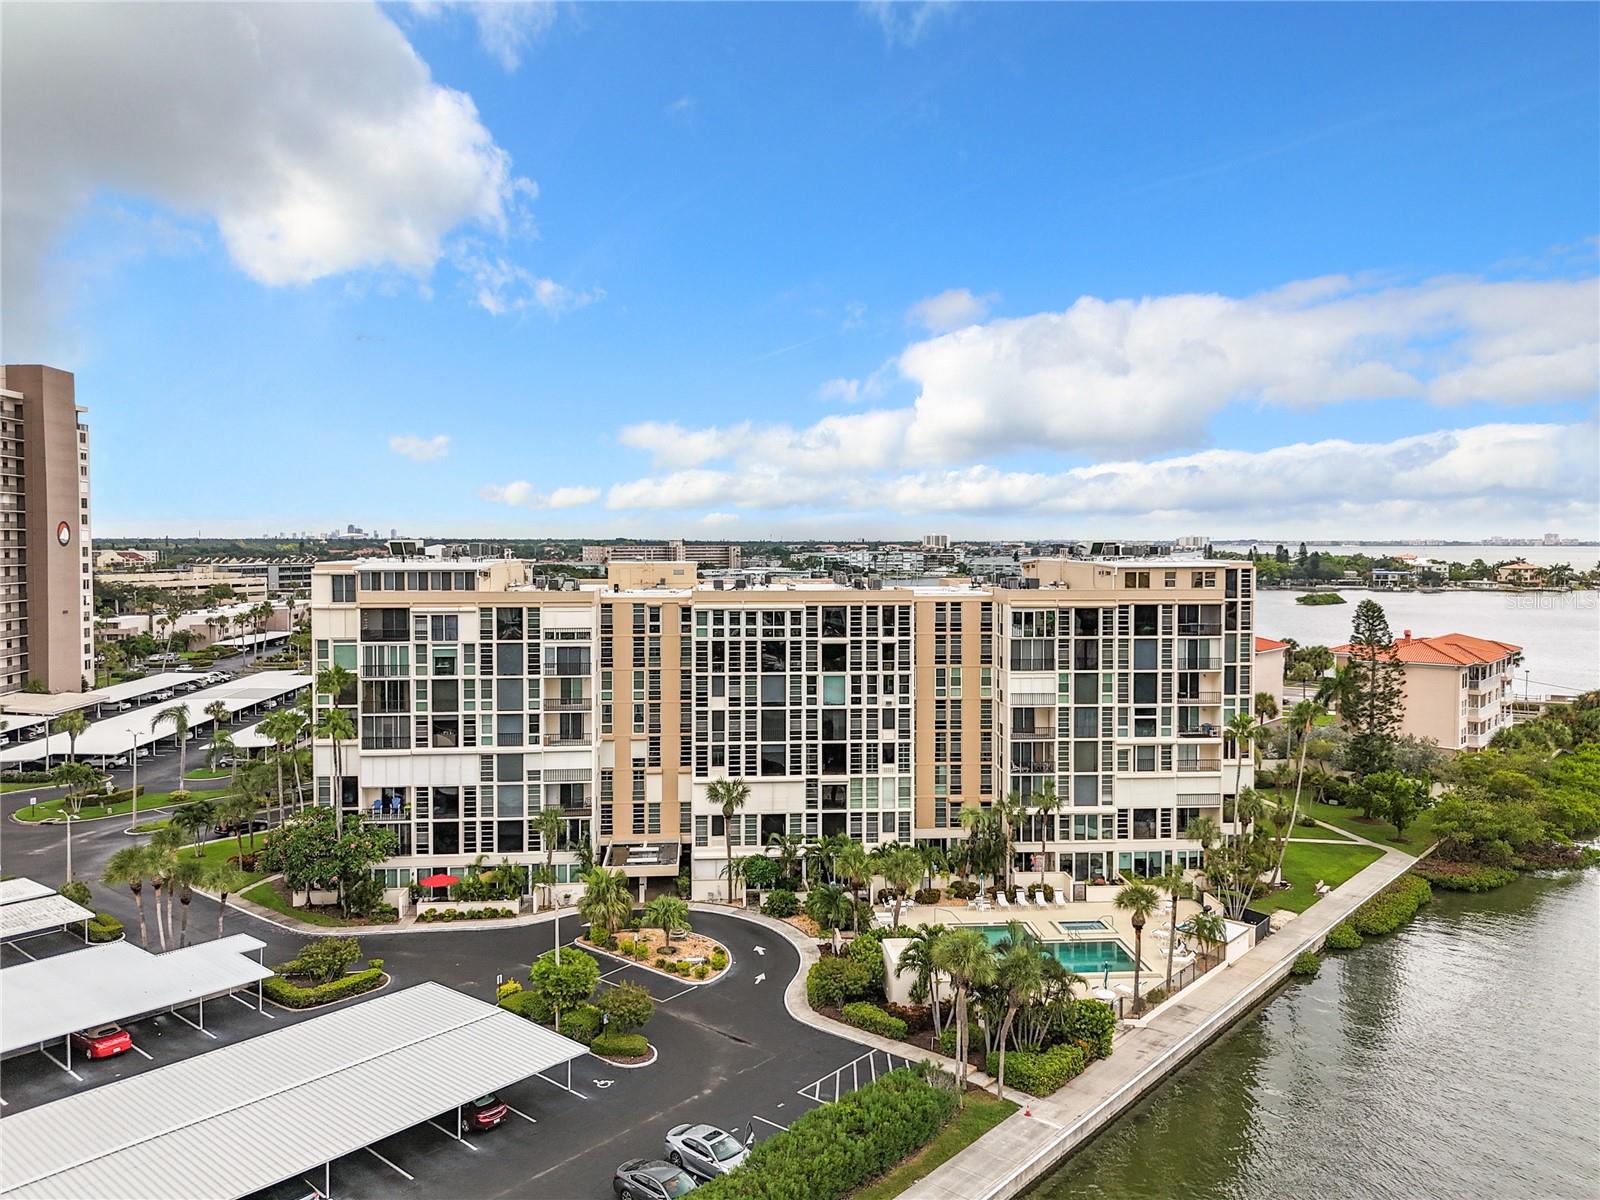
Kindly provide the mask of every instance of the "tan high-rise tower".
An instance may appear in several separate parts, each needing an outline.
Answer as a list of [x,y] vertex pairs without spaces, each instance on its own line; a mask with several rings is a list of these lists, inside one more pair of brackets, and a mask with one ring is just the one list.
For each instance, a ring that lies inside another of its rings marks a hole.
[[0,368],[0,693],[18,690],[35,679],[51,692],[80,691],[93,675],[92,560],[88,431],[76,402],[73,374],[42,365],[10,365]]

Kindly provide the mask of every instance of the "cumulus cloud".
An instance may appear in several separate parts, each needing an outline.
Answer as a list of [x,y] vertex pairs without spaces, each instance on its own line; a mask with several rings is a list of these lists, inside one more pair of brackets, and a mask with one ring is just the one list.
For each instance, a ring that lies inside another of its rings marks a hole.
[[719,527],[733,524],[740,519],[738,514],[726,512],[711,512],[704,515],[700,520],[700,524],[710,527]]
[[[650,451],[659,467],[699,467],[721,459],[755,460],[782,472],[827,470],[836,456],[861,469],[946,465],[1027,450],[1120,458],[1197,449],[1208,444],[1211,418],[1233,403],[1298,408],[1350,401],[1413,398],[1436,404],[1554,402],[1594,397],[1600,368],[1600,290],[1595,279],[1519,282],[1449,279],[1370,289],[1344,278],[1327,277],[1241,298],[1202,293],[1110,301],[1085,296],[1064,311],[991,321],[913,343],[897,357],[895,371],[919,390],[912,406],[828,417],[808,427],[742,425],[693,429],[660,422],[623,431],[623,443]],[[834,381],[824,394],[849,399],[850,381]]]
[[448,455],[451,437],[442,434],[427,438],[407,434],[391,436],[388,440],[389,450],[418,463],[430,462]]
[[3,48],[4,242],[5,322],[13,346],[36,334],[40,265],[66,223],[100,191],[143,197],[187,218],[213,224],[232,261],[255,281],[271,286],[301,284],[356,270],[393,270],[425,278],[440,257],[447,235],[465,224],[504,233],[523,192],[508,156],[486,129],[469,95],[438,84],[394,23],[374,5],[143,5],[90,3],[21,5],[7,10]]
[[1436,432],[1372,444],[1333,439],[1256,451],[1213,450],[1156,460],[1111,462],[1056,472],[1007,470],[989,465],[865,475],[841,468],[828,475],[802,474],[757,461],[727,469],[692,468],[618,484],[607,493],[611,509],[689,509],[725,506],[767,511],[835,507],[846,511],[906,514],[1028,515],[1095,518],[1239,518],[1269,512],[1276,517],[1344,515],[1353,522],[1378,510],[1407,510],[1433,528],[1456,512],[1556,511],[1593,518],[1600,486],[1600,440],[1594,423],[1574,425],[1500,423]]
[[941,334],[980,322],[987,317],[991,305],[998,297],[992,293],[980,296],[964,288],[948,290],[921,300],[912,305],[907,313],[907,321],[921,326],[930,333]]
[[456,253],[456,264],[472,284],[475,304],[495,316],[535,309],[555,317],[604,299],[603,289],[578,290],[537,275],[501,254],[488,252],[477,246],[463,245]]
[[591,503],[601,495],[598,488],[578,486],[558,487],[547,494],[539,492],[529,481],[516,481],[503,485],[488,485],[481,489],[479,494],[482,499],[512,507],[534,509],[561,509],[578,507]]

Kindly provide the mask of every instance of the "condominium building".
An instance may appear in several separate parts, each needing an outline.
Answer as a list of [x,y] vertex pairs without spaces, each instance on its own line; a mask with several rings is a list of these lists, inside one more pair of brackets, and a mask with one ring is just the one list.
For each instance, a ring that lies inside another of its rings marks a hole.
[[581,553],[581,561],[588,563],[605,563],[615,561],[644,561],[691,562],[706,570],[718,569],[733,570],[742,566],[742,548],[736,543],[687,542],[680,539],[658,542],[634,542],[612,545],[585,545]]
[[76,400],[73,374],[42,365],[10,365],[0,368],[0,693],[15,691],[34,681],[50,692],[82,691],[93,674],[92,559],[88,430]]
[[[1394,643],[1396,659],[1403,664],[1403,716],[1400,733],[1434,740],[1446,750],[1480,749],[1487,746],[1494,733],[1512,723],[1511,706],[1514,667],[1521,659],[1521,646],[1459,633],[1450,633],[1434,637],[1414,637],[1409,629]],[[1338,667],[1349,663],[1352,647],[1347,644],[1331,648]]]
[[245,599],[258,602],[269,597],[302,595],[308,594],[314,557],[200,559],[167,569],[124,562],[113,572],[107,572],[116,582],[186,595],[204,593],[219,585],[230,587],[235,594]]
[[1200,862],[1187,827],[1202,814],[1220,821],[1223,799],[1252,776],[1221,730],[1253,697],[1253,570],[1246,564],[1177,561],[1028,560],[1023,587],[845,587],[820,579],[737,587],[699,579],[691,563],[610,563],[607,580],[559,591],[514,559],[396,560],[317,564],[312,583],[312,637],[316,666],[343,665],[357,680],[344,695],[315,701],[349,707],[359,734],[353,744],[315,743],[318,796],[395,827],[400,853],[381,869],[390,887],[485,856],[535,866],[545,858],[531,819],[542,809],[558,809],[567,820],[554,859],[561,882],[575,880],[580,845],[642,883],[666,884],[686,866],[696,899],[726,896],[723,816],[707,794],[715,779],[747,781],[751,794],[729,829],[735,856],[762,853],[775,833],[814,839],[840,833],[864,843],[959,840],[962,808],[1053,788],[1058,804],[1024,821],[1015,841],[1020,876],[1063,884]]

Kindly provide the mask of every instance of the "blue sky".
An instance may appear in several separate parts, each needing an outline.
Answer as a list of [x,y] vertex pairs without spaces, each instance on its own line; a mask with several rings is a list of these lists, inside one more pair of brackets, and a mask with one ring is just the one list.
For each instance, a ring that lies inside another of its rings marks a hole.
[[94,428],[97,532],[253,534],[355,523],[427,534],[772,536],[1250,534],[1373,536],[1596,535],[1600,9],[1590,6],[443,5],[11,7],[5,12],[5,358],[73,368]]

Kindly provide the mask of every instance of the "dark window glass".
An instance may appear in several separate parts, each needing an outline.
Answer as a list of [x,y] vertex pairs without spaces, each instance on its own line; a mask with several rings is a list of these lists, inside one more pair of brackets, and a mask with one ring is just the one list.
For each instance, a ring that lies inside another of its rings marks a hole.
[[1133,699],[1136,704],[1153,704],[1157,702],[1158,688],[1158,675],[1154,673],[1139,673],[1134,675]]
[[824,606],[821,611],[821,636],[826,637],[845,637],[847,632],[846,621],[846,609],[842,606]]
[[824,671],[842,671],[846,669],[847,661],[847,647],[843,644],[836,643],[832,644],[824,643],[821,647],[821,666]]
[[786,761],[785,746],[782,744],[762,745],[761,754],[760,774],[765,776],[784,775],[786,770]]
[[826,741],[842,741],[847,740],[848,721],[847,710],[838,708],[822,709],[821,718],[821,740]]

